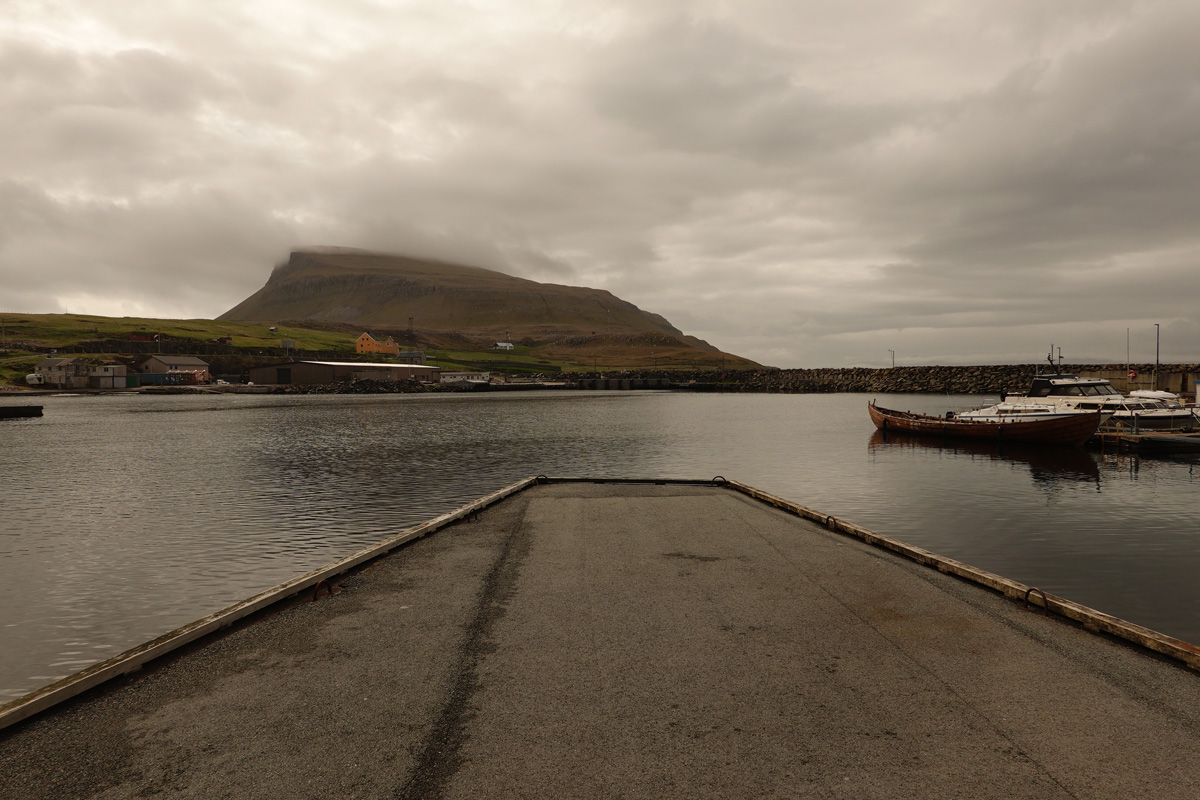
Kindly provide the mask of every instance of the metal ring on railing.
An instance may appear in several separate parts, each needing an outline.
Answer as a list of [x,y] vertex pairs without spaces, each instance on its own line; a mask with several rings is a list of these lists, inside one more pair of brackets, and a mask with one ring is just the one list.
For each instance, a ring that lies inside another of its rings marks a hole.
[[1048,606],[1048,599],[1044,591],[1036,587],[1031,587],[1025,592],[1024,600],[1026,609],[1031,610],[1031,605],[1029,600],[1031,593],[1036,592],[1040,594],[1043,600],[1042,611],[1043,616],[1047,616]]
[[718,475],[712,478],[710,482],[713,485],[728,485],[728,480],[722,476]]
[[825,522],[826,527],[830,530],[836,530],[837,523],[837,519],[831,515],[827,515]]
[[544,482],[548,482],[548,476],[543,474],[539,474],[534,478],[535,482],[540,485]]
[[326,579],[321,579],[315,586],[312,600],[315,602],[320,596],[322,589],[325,591],[328,596],[332,596],[333,592],[332,584]]

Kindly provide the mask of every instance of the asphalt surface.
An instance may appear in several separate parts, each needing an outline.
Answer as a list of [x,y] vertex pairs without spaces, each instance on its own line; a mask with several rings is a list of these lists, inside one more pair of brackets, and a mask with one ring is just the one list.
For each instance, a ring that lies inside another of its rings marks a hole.
[[0,734],[0,798],[363,798],[590,797],[1048,798],[1200,798],[1200,674],[1028,610],[994,594],[833,533],[723,488],[566,484],[534,487],[342,579],[335,596],[294,601]]

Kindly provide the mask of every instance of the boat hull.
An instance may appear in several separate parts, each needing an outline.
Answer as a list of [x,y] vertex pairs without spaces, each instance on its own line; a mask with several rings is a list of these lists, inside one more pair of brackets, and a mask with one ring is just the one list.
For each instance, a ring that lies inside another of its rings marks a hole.
[[17,406],[0,406],[0,419],[9,418],[36,417],[42,416],[42,406],[23,405]]
[[1021,419],[997,422],[971,422],[879,408],[872,402],[867,405],[872,420],[879,430],[942,437],[1081,446],[1095,434],[1103,415],[1099,413],[1042,419]]

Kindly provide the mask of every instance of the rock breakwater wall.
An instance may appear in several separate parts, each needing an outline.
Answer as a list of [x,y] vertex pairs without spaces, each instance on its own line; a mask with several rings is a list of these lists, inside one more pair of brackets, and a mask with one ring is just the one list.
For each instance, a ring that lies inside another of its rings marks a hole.
[[759,371],[743,376],[744,380],[736,381],[740,391],[806,393],[931,393],[976,394],[1023,390],[1042,369],[1033,365],[950,367],[942,366],[899,367],[886,369],[846,368],[791,369],[774,371]]
[[[795,369],[772,371],[754,371],[732,381],[740,388],[726,388],[735,391],[829,393],[835,392],[860,393],[882,392],[902,393],[998,394],[1002,392],[1024,391],[1035,376],[1049,371],[1047,365],[1024,365],[952,366],[922,366],[881,369],[850,368]],[[1152,388],[1154,365],[1130,365],[1139,377],[1128,382],[1126,365],[1087,365],[1063,365],[1062,372],[1108,378],[1119,391],[1134,388]],[[1200,365],[1159,365],[1159,388],[1177,392],[1193,392],[1190,376],[1200,373]]]
[[[632,371],[617,373],[563,375],[558,378],[581,384],[594,378],[667,379],[677,388],[699,391],[735,392],[819,393],[910,393],[993,394],[1026,390],[1035,375],[1050,371],[1046,364],[947,366],[918,366],[877,369],[867,368],[840,368],[704,371]],[[1137,388],[1152,389],[1154,365],[1063,364],[1062,372],[1109,379],[1119,391]],[[1200,378],[1200,365],[1194,364],[1159,365],[1158,388],[1179,393],[1192,393],[1195,379]],[[1127,377],[1127,369],[1133,369],[1138,377],[1130,381]]]

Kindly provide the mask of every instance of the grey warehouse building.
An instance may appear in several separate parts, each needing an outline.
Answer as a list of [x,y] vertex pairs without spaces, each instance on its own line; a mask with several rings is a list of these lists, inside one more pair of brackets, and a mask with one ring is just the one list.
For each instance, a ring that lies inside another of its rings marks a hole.
[[440,380],[440,367],[405,364],[357,362],[295,361],[287,364],[250,368],[249,379],[252,383],[262,385],[319,385],[360,380],[389,381],[414,380],[433,384]]

